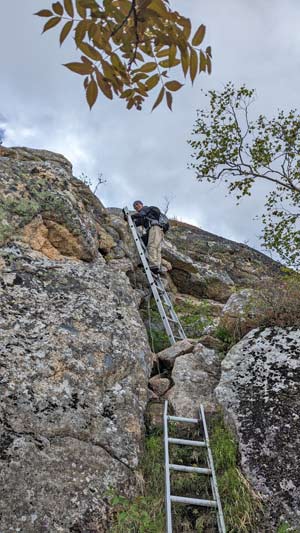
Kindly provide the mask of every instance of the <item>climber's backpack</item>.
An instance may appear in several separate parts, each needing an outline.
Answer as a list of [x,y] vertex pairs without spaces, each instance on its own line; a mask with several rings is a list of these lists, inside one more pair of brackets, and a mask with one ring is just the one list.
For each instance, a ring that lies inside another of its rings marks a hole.
[[166,215],[162,213],[160,213],[158,221],[160,227],[162,228],[164,233],[166,233],[169,229],[170,226],[169,221]]

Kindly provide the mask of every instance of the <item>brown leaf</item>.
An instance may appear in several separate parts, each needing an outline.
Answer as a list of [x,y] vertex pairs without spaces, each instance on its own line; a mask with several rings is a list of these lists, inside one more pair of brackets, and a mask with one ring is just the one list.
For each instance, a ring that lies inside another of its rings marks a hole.
[[64,3],[65,9],[68,15],[72,18],[74,17],[74,13],[73,2],[72,0],[64,0]]
[[189,55],[188,50],[183,50],[185,51],[181,51],[181,62],[184,75],[186,77],[189,67]]
[[149,7],[149,8],[157,13],[161,16],[164,17],[166,16],[168,12],[166,8],[165,3],[161,0],[152,0],[151,4]]
[[149,63],[145,63],[142,67],[138,69],[140,72],[144,72],[145,73],[150,72],[157,68],[157,66],[155,62],[147,62]]
[[192,41],[192,45],[195,46],[199,46],[203,40],[205,35],[206,28],[203,24],[199,26],[199,27],[195,33]]
[[162,101],[165,93],[165,89],[163,86],[159,93],[157,98],[152,108],[152,112]]
[[77,11],[80,16],[80,17],[85,18],[86,18],[86,8],[81,6],[81,0],[76,0],[76,7]]
[[161,50],[156,53],[156,57],[161,58],[161,57],[165,57],[169,56],[169,48],[164,48],[166,49]]
[[91,74],[93,70],[93,68],[91,64],[86,63],[72,62],[73,63],[68,63],[63,66],[65,66],[73,72],[83,75]]
[[52,8],[55,13],[60,16],[62,16],[64,11],[62,4],[60,2],[56,2],[52,4]]
[[212,66],[211,59],[209,55],[206,56],[207,70],[208,74],[211,74],[212,70]]
[[197,74],[198,68],[198,57],[197,52],[193,49],[191,49],[190,62],[190,77],[193,84],[195,78]]
[[60,45],[62,45],[62,44],[70,32],[72,28],[73,24],[73,20],[71,20],[66,23],[63,28],[60,35]]
[[148,90],[150,90],[154,88],[157,84],[158,83],[160,78],[159,74],[154,74],[153,76],[149,77],[145,83]]
[[110,84],[106,81],[105,81],[103,76],[97,68],[96,71],[96,76],[98,85],[103,94],[108,98],[112,100],[113,98],[112,90]]
[[200,59],[199,72],[205,72],[206,70],[206,58],[205,54],[201,51],[200,52]]
[[56,16],[48,20],[48,21],[45,25],[43,29],[43,33],[47,31],[55,26],[61,21],[61,17]]
[[171,91],[176,91],[180,89],[180,88],[184,85],[179,82],[175,80],[171,81],[170,81],[165,84],[166,88]]
[[51,17],[53,15],[52,11],[46,9],[42,9],[44,10],[41,10],[35,13],[36,16],[45,17]]
[[159,62],[159,65],[163,67],[164,68],[170,68],[179,64],[180,64],[180,60],[175,58],[174,58],[172,62],[171,63],[169,58],[165,60]]
[[75,42],[78,48],[79,48],[86,34],[88,27],[87,21],[83,20],[77,24],[75,31]]
[[111,56],[111,62],[114,68],[120,71],[122,71],[124,70],[124,66],[121,61],[119,57],[116,53],[113,53]]
[[89,77],[87,76],[84,80],[84,84],[83,82],[85,90],[87,90],[87,89],[89,82]]
[[170,110],[172,111],[172,107],[173,97],[171,93],[167,91],[166,94],[166,96],[167,104]]
[[95,103],[97,99],[98,93],[98,87],[94,79],[92,79],[88,85],[86,93],[87,102],[88,102],[90,109],[92,108]]
[[101,54],[97,51],[94,47],[87,43],[81,43],[79,47],[82,52],[92,59],[96,61],[100,61],[102,58]]
[[190,19],[186,18],[182,18],[182,20],[184,27],[184,31],[183,29],[184,36],[186,39],[187,40],[189,39],[191,32],[191,23]]

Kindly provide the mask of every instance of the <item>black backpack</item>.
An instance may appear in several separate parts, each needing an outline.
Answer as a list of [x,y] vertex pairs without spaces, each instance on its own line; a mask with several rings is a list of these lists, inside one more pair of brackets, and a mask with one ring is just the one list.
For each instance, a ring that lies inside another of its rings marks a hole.
[[159,217],[158,222],[161,228],[162,228],[164,233],[166,233],[169,229],[170,226],[169,221],[166,215],[162,213],[160,213]]

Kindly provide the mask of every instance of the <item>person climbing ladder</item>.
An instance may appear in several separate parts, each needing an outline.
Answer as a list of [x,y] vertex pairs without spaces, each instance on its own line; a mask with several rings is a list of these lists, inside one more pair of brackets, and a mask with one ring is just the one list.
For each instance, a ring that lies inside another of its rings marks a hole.
[[154,206],[144,206],[142,201],[137,200],[132,204],[136,212],[132,215],[132,219],[135,225],[145,227],[146,233],[142,238],[144,243],[147,247],[149,264],[152,273],[156,275],[163,273],[161,265],[161,250],[164,234],[169,228],[169,223],[166,215],[162,214],[159,208]]

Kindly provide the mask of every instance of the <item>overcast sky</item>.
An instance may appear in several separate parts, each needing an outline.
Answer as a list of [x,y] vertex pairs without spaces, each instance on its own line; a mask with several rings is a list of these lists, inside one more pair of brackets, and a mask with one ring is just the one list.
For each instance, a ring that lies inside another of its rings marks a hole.
[[1,6],[0,36],[1,53],[0,104],[0,134],[6,146],[24,146],[46,149],[62,153],[73,162],[74,175],[87,174],[92,180],[102,173],[108,183],[101,185],[98,195],[106,206],[118,206],[131,205],[133,200],[142,199],[144,203],[164,206],[164,197],[171,199],[169,214],[222,236],[259,248],[260,223],[254,219],[262,211],[264,189],[260,188],[251,199],[244,200],[237,208],[233,199],[226,197],[224,188],[197,183],[191,170],[187,168],[191,152],[187,142],[196,117],[196,110],[208,104],[200,89],[220,89],[230,80],[239,85],[244,83],[257,91],[257,100],[253,108],[253,114],[262,113],[273,116],[279,108],[287,109],[298,106],[300,77],[300,0],[207,0],[203,2],[195,0],[177,0],[172,4],[191,18],[196,29],[201,22],[207,26],[206,45],[211,44],[213,51],[213,72],[211,76],[201,75],[192,88],[189,84],[175,95],[173,113],[161,106],[151,114],[149,105],[142,111],[127,111],[123,102],[99,99],[91,113],[86,105],[80,78],[60,65],[76,59],[76,53],[70,40],[60,49],[58,45],[58,30],[53,30],[41,36],[42,20],[31,14],[52,4],[46,0],[10,0]]

